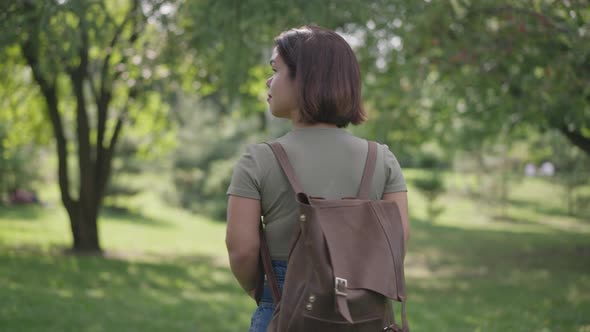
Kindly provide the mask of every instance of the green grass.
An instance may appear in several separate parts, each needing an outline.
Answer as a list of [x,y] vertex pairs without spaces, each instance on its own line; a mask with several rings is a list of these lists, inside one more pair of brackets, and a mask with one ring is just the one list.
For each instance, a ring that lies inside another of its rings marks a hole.
[[[133,213],[104,213],[99,229],[106,257],[74,256],[62,253],[71,241],[66,215],[60,206],[41,208],[1,208],[0,214],[0,331],[246,331],[255,305],[240,289],[228,269],[224,240],[225,224],[165,206],[151,195],[144,195]],[[530,179],[514,186],[510,197],[511,203],[503,214],[495,207],[473,198],[465,189],[471,178],[453,174],[445,177],[450,191],[440,200],[447,208],[436,222],[427,221],[424,213],[425,201],[410,187],[410,202],[412,233],[406,264],[406,277],[408,296],[407,314],[413,331],[561,331],[590,332],[590,219],[566,216],[564,202],[558,200],[559,189],[542,180]],[[405,174],[409,181],[420,175],[420,171],[408,170]]]

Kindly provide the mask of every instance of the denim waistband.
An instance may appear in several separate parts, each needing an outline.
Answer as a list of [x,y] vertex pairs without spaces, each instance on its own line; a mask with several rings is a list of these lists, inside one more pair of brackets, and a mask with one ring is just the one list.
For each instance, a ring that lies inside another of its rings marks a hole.
[[[287,265],[287,261],[273,260],[272,263],[273,270],[279,286],[280,291],[282,292],[284,282],[286,274]],[[267,281],[265,278],[265,282],[263,292],[261,299],[261,302],[274,303],[270,289]]]

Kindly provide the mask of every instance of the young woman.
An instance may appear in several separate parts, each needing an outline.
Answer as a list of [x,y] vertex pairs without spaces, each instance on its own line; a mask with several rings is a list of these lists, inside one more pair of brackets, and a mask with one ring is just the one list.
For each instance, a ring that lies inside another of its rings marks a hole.
[[[330,198],[353,197],[357,194],[368,151],[366,140],[353,136],[343,129],[349,124],[358,125],[367,118],[362,105],[360,70],[355,55],[346,41],[335,32],[314,26],[304,26],[283,32],[275,40],[275,45],[270,62],[274,74],[267,80],[269,109],[274,116],[291,120],[293,130],[276,140],[283,146],[304,189],[309,195]],[[281,289],[285,276],[289,246],[298,218],[298,212],[294,194],[270,147],[265,144],[254,144],[249,146],[236,165],[228,191],[227,226],[226,242],[232,271],[239,283],[250,296],[254,296],[260,244],[258,230],[262,215],[275,273]],[[401,210],[406,242],[409,238],[406,185],[399,163],[387,146],[380,143],[370,199],[382,199],[396,201]],[[266,284],[261,301],[252,318],[250,332],[265,331],[275,306]]]

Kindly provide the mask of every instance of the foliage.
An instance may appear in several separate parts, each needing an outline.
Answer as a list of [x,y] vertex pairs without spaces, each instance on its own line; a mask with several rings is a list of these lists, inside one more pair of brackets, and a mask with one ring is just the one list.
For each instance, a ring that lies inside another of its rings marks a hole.
[[[8,78],[0,80],[0,203],[2,200],[2,196],[12,189],[17,188],[23,188],[32,191],[42,176],[43,169],[39,168],[42,149],[47,147],[50,137],[47,132],[49,126],[43,113],[30,111],[42,106],[41,101],[36,95],[28,92],[30,83],[32,79],[30,70],[22,67],[14,57],[8,56],[0,63],[0,76]],[[19,51],[14,47],[4,50],[7,55],[13,55]]]
[[440,1],[374,2],[376,9],[365,22],[348,24],[346,29],[359,57],[365,77],[364,94],[372,120],[365,127],[364,132],[395,147],[399,159],[412,161],[416,151],[425,143],[436,141],[446,150],[477,149],[485,142],[494,143],[507,137],[522,138],[535,131],[550,128],[559,130],[571,143],[590,155],[590,77],[587,69],[590,63],[590,33],[588,29],[590,10],[587,1],[558,1],[546,0],[524,1],[459,1]]
[[272,74],[268,64],[273,46],[273,40],[281,31],[306,24],[314,23],[333,29],[339,28],[350,22],[364,21],[371,13],[363,3],[353,0],[333,1],[278,1],[250,0],[244,1],[222,0],[205,0],[201,1],[180,1],[175,11],[175,22],[168,35],[170,49],[169,54],[178,52],[191,55],[186,57],[175,57],[176,61],[174,66],[181,69],[182,77],[178,77],[185,92],[195,93],[216,107],[218,111],[224,114],[235,112],[246,114],[256,114],[264,111],[266,105],[265,80]]
[[38,166],[41,159],[39,155],[41,148],[33,143],[18,142],[14,142],[7,127],[6,122],[0,122],[0,204],[7,200],[6,195],[13,190],[18,188],[30,191],[34,189],[41,177],[41,173]]
[[415,38],[405,45],[407,54],[422,62],[426,71],[424,78],[436,76],[438,82],[443,84],[449,94],[435,98],[435,104],[447,105],[445,112],[449,125],[463,131],[467,136],[459,134],[457,138],[469,142],[468,137],[492,138],[500,133],[522,138],[529,130],[552,128],[560,131],[573,144],[590,155],[590,78],[587,69],[590,64],[590,32],[588,28],[590,9],[586,1],[474,1],[423,2],[424,16],[409,28],[406,32],[429,35],[426,39]]

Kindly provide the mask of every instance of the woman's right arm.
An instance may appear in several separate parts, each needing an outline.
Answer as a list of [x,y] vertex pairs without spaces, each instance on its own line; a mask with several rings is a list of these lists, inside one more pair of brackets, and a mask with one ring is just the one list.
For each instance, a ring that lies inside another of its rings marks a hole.
[[228,201],[227,214],[226,244],[229,256],[230,265],[232,272],[244,290],[251,295],[256,285],[257,270],[258,264],[260,243],[259,234],[260,214],[261,214],[260,201],[256,199],[242,197],[233,195],[229,195]]

